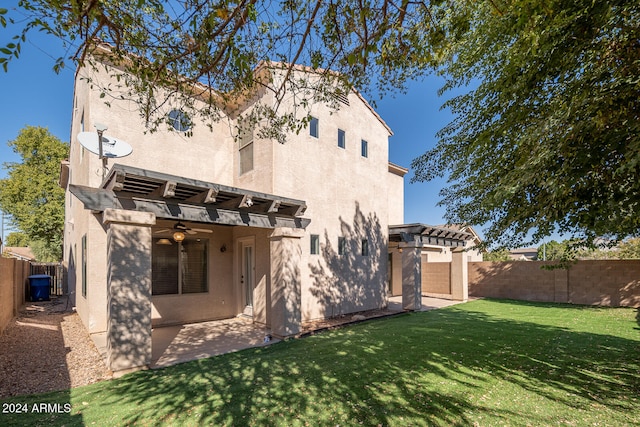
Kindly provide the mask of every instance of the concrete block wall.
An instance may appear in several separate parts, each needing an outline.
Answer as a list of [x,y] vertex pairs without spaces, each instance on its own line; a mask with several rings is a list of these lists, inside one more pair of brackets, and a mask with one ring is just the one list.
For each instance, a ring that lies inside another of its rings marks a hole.
[[13,317],[17,315],[18,311],[25,301],[25,290],[28,283],[28,278],[30,269],[29,262],[11,258],[4,258],[0,257],[0,334],[3,332]]
[[469,264],[469,288],[470,296],[480,296],[498,298],[519,299],[532,301],[555,302],[555,271],[540,269],[542,263],[512,261],[514,262],[473,262]]
[[426,262],[423,255],[422,272],[422,294],[451,294],[451,262]]
[[552,262],[526,262],[522,261],[504,262],[469,262],[469,295],[476,297],[488,297],[547,302],[555,302],[594,305],[640,307],[640,260],[604,260],[600,261],[579,261],[567,269],[546,270],[541,267]]
[[576,304],[640,307],[640,260],[595,260],[593,261],[582,261],[568,271],[569,281],[569,301]]

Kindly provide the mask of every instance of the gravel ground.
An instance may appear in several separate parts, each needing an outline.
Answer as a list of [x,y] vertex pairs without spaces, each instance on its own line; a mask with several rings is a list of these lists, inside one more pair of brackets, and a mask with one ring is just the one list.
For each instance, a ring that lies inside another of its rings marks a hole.
[[0,398],[68,389],[101,381],[112,377],[77,314],[67,307],[67,297],[52,297],[51,301],[32,303],[28,302],[0,336]]

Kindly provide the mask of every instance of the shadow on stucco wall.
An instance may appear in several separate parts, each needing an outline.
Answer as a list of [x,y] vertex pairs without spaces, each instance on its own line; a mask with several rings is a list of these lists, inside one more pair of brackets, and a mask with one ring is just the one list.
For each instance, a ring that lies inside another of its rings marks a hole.
[[300,269],[301,249],[299,245],[286,238],[275,238],[270,241],[272,257],[271,261],[272,277],[271,306],[272,304],[271,317],[272,332],[277,336],[286,336],[299,333],[299,318],[301,302],[301,274]]
[[151,261],[152,241],[150,228],[132,225],[110,224],[107,233],[108,260],[107,269],[107,310],[108,320],[107,348],[111,350],[111,369],[115,371],[148,364],[151,360],[152,353],[151,330]]
[[[342,255],[334,245],[327,231],[325,229],[324,242],[321,246],[321,258],[315,262],[310,263],[309,267],[313,281],[310,287],[310,293],[316,300],[324,317],[333,317],[345,314],[384,307],[386,303],[386,267],[388,260],[388,246],[386,230],[382,230],[379,219],[375,213],[364,214],[357,202],[353,219],[350,223],[340,217],[341,229],[341,236],[345,238],[345,249]],[[363,244],[366,240],[369,254],[363,254]]]

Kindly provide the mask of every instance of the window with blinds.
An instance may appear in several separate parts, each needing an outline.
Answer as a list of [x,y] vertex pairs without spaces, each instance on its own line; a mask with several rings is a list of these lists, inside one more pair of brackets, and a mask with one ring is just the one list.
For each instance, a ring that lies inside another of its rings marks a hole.
[[207,246],[205,242],[191,241],[186,240],[181,243],[181,273],[182,293],[200,293],[207,292],[208,288],[207,283]]
[[207,262],[208,251],[207,242],[187,239],[181,242],[174,242],[170,245],[159,243],[160,238],[154,238],[152,253],[152,295],[160,295],[194,293],[203,293],[208,291]]

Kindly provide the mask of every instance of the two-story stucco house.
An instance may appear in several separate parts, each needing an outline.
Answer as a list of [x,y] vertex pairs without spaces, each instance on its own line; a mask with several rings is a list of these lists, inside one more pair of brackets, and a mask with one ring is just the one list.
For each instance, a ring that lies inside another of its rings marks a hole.
[[[150,364],[152,327],[234,317],[242,314],[269,328],[274,336],[295,336],[304,321],[384,307],[394,282],[402,291],[407,309],[419,304],[421,248],[425,244],[463,246],[468,234],[412,225],[403,227],[403,177],[408,170],[389,162],[389,127],[355,90],[345,97],[338,112],[320,104],[312,106],[310,126],[283,144],[260,138],[252,129],[235,136],[239,114],[251,108],[256,98],[269,103],[269,93],[261,93],[209,127],[182,120],[178,106],[166,112],[175,125],[173,130],[146,133],[135,104],[113,96],[108,107],[93,85],[107,86],[109,64],[99,70],[80,68],[76,75],[69,161],[63,166],[61,185],[67,188],[64,260],[76,309],[90,334],[107,333],[107,359],[113,371],[136,369]],[[134,150],[126,157],[100,159],[77,141],[81,132],[94,131],[98,123],[104,124],[103,141],[116,138],[127,142]],[[464,274],[461,254],[457,268]]]

